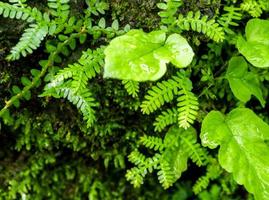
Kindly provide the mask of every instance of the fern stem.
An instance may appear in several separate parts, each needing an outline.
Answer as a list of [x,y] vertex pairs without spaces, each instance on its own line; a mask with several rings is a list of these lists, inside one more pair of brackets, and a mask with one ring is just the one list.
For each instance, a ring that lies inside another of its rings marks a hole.
[[0,117],[4,116],[3,115],[7,110],[10,107],[14,104],[14,102],[20,99],[30,90],[34,87],[36,86],[39,81],[46,73],[48,68],[52,66],[53,66],[55,57],[61,52],[62,48],[66,45],[72,40],[79,37],[81,34],[85,33],[85,29],[82,29],[80,32],[72,34],[68,39],[58,45],[55,51],[49,55],[48,62],[42,68],[41,73],[32,80],[31,84],[24,87],[22,91],[19,93],[13,96],[7,101],[6,100],[5,105],[0,111]]

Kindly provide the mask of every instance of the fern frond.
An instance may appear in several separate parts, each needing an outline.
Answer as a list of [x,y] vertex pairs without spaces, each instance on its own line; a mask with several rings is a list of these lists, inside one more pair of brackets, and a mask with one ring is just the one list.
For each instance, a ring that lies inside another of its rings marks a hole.
[[145,176],[148,172],[150,173],[154,170],[152,169],[157,169],[161,159],[161,155],[160,154],[156,154],[151,158],[147,158],[138,166],[131,169],[127,170],[126,177],[134,186],[135,187],[139,187],[142,183],[143,185],[143,180]]
[[[103,48],[99,48],[95,50],[88,49],[88,50],[83,52],[81,57],[80,58],[77,63],[72,64],[68,65],[69,66],[65,68],[60,70],[54,77],[49,84],[47,84],[46,88],[49,89],[56,87],[62,84],[64,80],[66,80],[72,78],[79,83],[83,83],[83,87],[81,88],[85,88],[86,82],[90,79],[94,78],[97,74],[99,74],[101,70],[101,66],[103,65],[104,61],[103,62],[104,59]],[[77,88],[77,84],[73,84],[75,88],[76,86]],[[82,78],[82,80],[79,79]]]
[[166,189],[173,185],[175,179],[174,176],[175,178],[173,171],[170,166],[168,162],[167,161],[163,159],[160,163],[159,167],[160,169],[158,173],[157,172],[159,182],[161,183],[164,188],[165,189]]
[[57,92],[59,96],[67,99],[73,104],[82,112],[83,118],[87,123],[87,127],[90,127],[93,123],[95,120],[95,112],[93,108],[97,106],[97,104],[95,100],[92,96],[91,92],[86,88],[82,90],[78,91],[74,91],[74,90],[71,86],[70,82],[68,82],[58,87],[60,88],[56,88],[56,92]]
[[21,55],[25,57],[28,54],[30,54],[36,49],[39,47],[41,42],[45,37],[48,33],[48,27],[47,25],[35,24],[31,24],[29,28],[25,29],[25,30],[20,40],[11,50],[10,55],[7,56],[7,59],[10,60],[16,60],[20,58],[20,54]]
[[193,189],[192,189],[195,194],[199,194],[200,192],[208,187],[210,181],[209,177],[205,175],[206,176],[203,176],[198,179],[193,187]]
[[198,113],[198,100],[193,93],[186,88],[184,87],[183,86],[179,93],[181,95],[177,98],[178,104],[177,103],[178,110],[177,108],[178,114],[178,119],[179,127],[181,127],[185,129],[189,128],[196,118]]
[[9,0],[9,2],[16,6],[24,8],[24,7],[28,5],[25,4],[27,0]]
[[143,154],[136,150],[134,152],[133,150],[129,156],[128,155],[128,160],[132,163],[136,165],[145,165],[145,162],[146,158]]
[[20,19],[29,22],[34,22],[32,21],[42,22],[44,21],[42,13],[36,8],[24,7],[19,7],[15,4],[10,4],[2,2],[0,2],[0,15],[1,15],[6,18],[16,19]]
[[160,132],[166,127],[166,126],[171,125],[177,122],[177,118],[178,114],[177,110],[174,108],[170,109],[168,109],[164,111],[162,111],[162,112],[156,119],[153,125],[154,125],[155,129],[153,130]]
[[[240,4],[240,6],[241,10],[245,11],[251,15],[253,17],[260,17],[263,12],[264,6],[263,8],[263,3],[261,4],[258,2],[254,0],[244,0],[244,2]],[[264,1],[259,1],[262,2]]]
[[222,171],[217,161],[213,163],[212,163],[207,167],[207,171],[206,175],[203,176],[199,178],[196,182],[193,187],[193,192],[196,194],[200,193],[200,192],[208,187],[210,180],[214,180],[218,178],[222,172]]
[[143,113],[145,114],[149,114],[161,107],[165,102],[167,103],[172,101],[174,97],[174,95],[177,95],[179,90],[182,86],[184,81],[187,84],[191,85],[190,80],[185,77],[182,73],[177,73],[177,75],[173,77],[166,81],[158,82],[156,86],[154,86],[150,89],[145,97],[145,99],[142,103],[141,108]]
[[126,175],[125,175],[127,180],[131,182],[131,183],[135,188],[140,187],[143,183],[144,178],[147,173],[147,171],[143,171],[140,169],[136,167],[132,167],[134,168],[127,170]]
[[48,6],[50,9],[51,14],[54,16],[60,17],[59,16],[63,17],[67,17],[69,13],[70,6],[68,5],[69,1],[69,0],[48,0]]
[[218,23],[223,27],[225,32],[229,34],[234,34],[234,32],[228,27],[231,26],[238,26],[240,25],[236,22],[234,21],[240,21],[242,18],[242,13],[241,15],[240,10],[242,9],[231,6],[230,7],[226,6],[225,5],[224,10],[227,13],[222,14],[218,20]]
[[158,2],[157,7],[162,10],[158,14],[161,18],[161,22],[164,24],[169,24],[173,23],[176,19],[175,14],[176,14],[178,9],[182,4],[182,0],[165,0],[165,3],[159,3]]
[[194,163],[195,163],[199,166],[205,165],[207,162],[207,154],[206,150],[202,148],[200,144],[196,142],[196,138],[195,135],[190,134],[186,134],[186,132],[183,132],[185,133],[179,135],[180,139],[180,144],[185,148],[183,148]]
[[158,151],[162,151],[165,147],[163,143],[163,140],[161,138],[157,137],[144,135],[140,138],[140,142],[146,147],[150,149],[154,149],[155,151],[160,150]]
[[181,30],[187,30],[187,31],[191,30],[195,31],[199,33],[203,33],[204,34],[213,40],[217,42],[222,42],[224,39],[224,32],[222,27],[220,27],[218,23],[216,23],[214,19],[208,20],[208,16],[201,16],[200,12],[198,11],[195,13],[194,14],[191,10],[187,15],[186,17],[180,14],[177,20],[177,23],[176,23]]
[[127,80],[123,80],[122,83],[123,84],[125,89],[126,89],[127,93],[133,97],[137,97],[138,96],[139,88],[139,82],[135,81]]

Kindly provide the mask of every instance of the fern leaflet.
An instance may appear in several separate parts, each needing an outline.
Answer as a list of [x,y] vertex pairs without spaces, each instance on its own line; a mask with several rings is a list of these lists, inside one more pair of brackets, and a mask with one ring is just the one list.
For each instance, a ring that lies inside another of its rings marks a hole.
[[140,142],[146,147],[150,149],[154,149],[155,151],[160,150],[158,151],[162,151],[165,147],[161,138],[157,137],[144,135],[140,138]]
[[176,14],[178,9],[182,4],[182,0],[165,0],[166,3],[159,3],[157,4],[158,8],[162,10],[158,14],[161,18],[161,22],[164,24],[171,24],[176,20],[175,15]]
[[133,97],[137,97],[138,96],[139,88],[139,82],[135,81],[127,80],[123,80],[122,82],[124,86],[125,90],[126,88],[127,93]]
[[20,54],[21,55],[25,57],[28,54],[30,54],[36,49],[39,47],[41,42],[45,37],[48,33],[48,27],[45,23],[45,25],[37,24],[30,24],[30,27],[26,29],[25,30],[20,40],[11,50],[10,56],[9,54],[7,58],[9,60],[15,60],[20,58]]
[[208,16],[201,16],[200,12],[198,11],[195,13],[194,14],[191,10],[187,15],[186,17],[180,14],[177,20],[177,24],[181,30],[187,30],[187,31],[191,30],[195,31],[199,33],[202,33],[206,35],[210,38],[217,42],[222,42],[224,39],[224,32],[222,27],[220,27],[218,23],[216,23],[214,19],[208,20]]
[[236,20],[238,21],[242,19],[242,14],[238,11],[242,10],[240,8],[236,8],[232,6],[228,7],[224,7],[224,11],[226,11],[226,13],[221,15],[219,19],[218,18],[218,23],[223,27],[225,32],[229,34],[234,34],[234,30],[233,32],[229,27],[230,26],[239,26],[239,24],[235,22]]
[[177,122],[177,118],[178,114],[177,110],[174,108],[170,109],[168,109],[164,111],[162,111],[162,112],[156,119],[154,123],[155,131],[161,132],[166,126],[171,125]]
[[205,165],[207,162],[207,155],[206,151],[202,148],[200,144],[196,142],[196,140],[195,135],[191,134],[188,134],[188,132],[183,132],[183,133],[179,135],[181,144],[184,148],[186,153],[188,154],[192,161],[198,165],[199,166]]
[[171,169],[169,164],[166,160],[162,159],[161,163],[160,161],[160,165],[159,167],[160,169],[157,174],[158,176],[159,181],[162,185],[164,189],[166,189],[173,185],[173,184],[175,181],[173,170]]
[[186,129],[190,127],[190,124],[192,124],[196,118],[197,114],[198,114],[197,109],[198,111],[198,100],[192,92],[187,90],[187,88],[183,87],[184,88],[180,91],[180,95],[177,100],[178,102],[177,107],[178,105],[178,110],[177,108],[178,114],[178,119],[179,127]]

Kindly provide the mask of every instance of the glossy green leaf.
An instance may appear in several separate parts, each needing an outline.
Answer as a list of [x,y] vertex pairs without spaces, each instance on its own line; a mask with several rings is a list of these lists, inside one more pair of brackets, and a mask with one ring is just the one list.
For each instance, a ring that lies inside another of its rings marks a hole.
[[151,80],[152,81],[159,79],[166,73],[166,63],[172,62],[175,66],[180,68],[185,67],[190,64],[194,55],[192,49],[184,38],[178,34],[172,34],[166,40],[166,34],[162,31],[154,31],[149,33],[145,33],[140,30],[131,30],[125,35],[118,37],[111,41],[111,42],[105,51],[105,56],[104,78],[114,78],[126,80],[143,81]]
[[269,125],[264,122],[253,112],[249,109],[245,108],[239,108],[232,110],[226,117],[220,112],[216,111],[212,111],[207,115],[202,124],[201,138],[203,146],[207,146],[212,149],[220,146],[218,157],[220,165],[226,170],[231,173],[238,184],[243,184],[248,191],[254,194],[256,200],[262,200],[269,199],[269,148],[265,141],[269,139]]
[[182,128],[176,127],[178,126],[174,126],[169,129],[169,130],[166,135],[164,141],[165,144],[170,146],[174,148],[167,148],[163,154],[165,159],[169,164],[174,174],[174,181],[178,180],[181,176],[182,172],[186,171],[187,167],[188,155],[185,150],[180,144],[180,139],[179,135],[184,133],[182,132],[188,132],[188,134],[196,134],[195,129],[191,128],[190,128],[186,130]]
[[269,20],[253,19],[252,19],[248,21],[245,32],[246,32],[246,41],[243,37],[239,37],[237,43],[237,47],[239,51],[250,63],[256,67],[265,68],[269,67]]
[[226,76],[229,82],[232,91],[236,98],[245,103],[249,101],[251,97],[251,95],[254,95],[260,102],[263,106],[265,105],[265,101],[263,97],[261,89],[259,80],[256,74],[252,72],[248,72],[248,65],[244,58],[242,57],[233,57],[229,62],[228,70],[227,71]]

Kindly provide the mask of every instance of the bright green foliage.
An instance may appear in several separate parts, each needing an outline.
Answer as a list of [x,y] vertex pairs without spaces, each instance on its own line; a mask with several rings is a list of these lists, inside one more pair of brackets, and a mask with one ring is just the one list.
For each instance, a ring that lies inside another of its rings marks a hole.
[[177,26],[182,30],[188,30],[186,31],[192,30],[197,32],[202,33],[206,35],[213,40],[217,42],[222,42],[224,39],[224,32],[222,27],[220,27],[218,23],[216,23],[214,19],[208,19],[208,16],[204,15],[205,16],[201,16],[201,14],[198,10],[195,14],[191,10],[187,15],[186,17],[180,14],[176,22]]
[[53,96],[58,98],[61,97],[66,98],[72,103],[77,106],[78,109],[82,112],[83,116],[87,123],[87,127],[91,126],[95,119],[95,113],[93,109],[97,104],[94,99],[91,91],[87,87],[88,81],[97,75],[100,71],[101,66],[103,63],[103,49],[101,48],[93,51],[89,50],[85,51],[77,63],[72,64],[57,73],[52,79],[50,83],[46,85],[45,91],[42,96]]
[[269,2],[266,0],[242,0],[244,1],[240,4],[240,8],[244,11],[248,12],[252,17],[260,17],[263,12],[264,11],[268,11],[269,9]]
[[[0,2],[0,115],[0,199],[6,200],[21,199],[97,199],[120,200],[139,199],[184,200],[189,199],[206,200],[255,199],[268,199],[268,126],[269,118],[267,108],[269,74],[267,69],[268,57],[268,20],[269,2],[265,0],[199,0],[195,1],[179,0],[137,0],[133,1],[119,0],[49,0],[45,2],[40,0],[31,1],[21,0],[9,0],[9,3]],[[131,77],[115,77],[120,80],[104,78],[107,68],[106,58],[114,62],[110,71],[125,74]],[[157,70],[157,75],[147,76],[145,64]],[[129,64],[133,62],[139,70],[132,73]],[[197,138],[201,138],[203,145],[218,149],[207,151]],[[246,40],[242,35],[246,26]],[[22,37],[17,39],[17,45],[15,39],[22,32]],[[20,59],[14,63],[9,61],[14,59]],[[162,79],[158,82],[149,82],[158,79]],[[235,46],[237,40],[239,51]],[[240,52],[246,59],[239,56]],[[246,106],[249,108],[235,108]],[[223,114],[232,111],[227,115]]]
[[161,132],[166,126],[171,125],[177,122],[177,118],[178,114],[177,109],[173,108],[172,109],[168,109],[163,111],[162,112],[156,119],[154,123],[155,131]]
[[155,151],[159,151],[151,158],[147,158],[141,153],[136,150],[132,152],[129,156],[129,161],[135,164],[137,166],[127,171],[126,177],[135,187],[139,187],[143,182],[143,180],[146,174],[154,171],[152,170],[158,170],[158,173],[157,173],[159,181],[165,189],[171,187],[174,182],[179,179],[183,171],[185,171],[187,167],[187,163],[188,157],[199,166],[205,164],[205,151],[196,141],[196,133],[194,129],[190,128],[186,130],[174,126],[169,129],[163,141],[161,138],[150,136],[145,136],[141,137],[140,142],[146,147]]
[[218,166],[217,160],[213,159],[210,159],[210,163],[207,167],[207,171],[205,175],[199,178],[196,182],[193,187],[193,190],[195,194],[198,194],[203,190],[207,188],[210,182],[210,181],[214,180],[218,178],[222,172],[219,165]]
[[269,198],[269,177],[268,173],[269,167],[268,146],[264,141],[269,139],[269,125],[264,122],[249,109],[245,108],[238,108],[233,110],[226,116],[219,112],[215,111],[211,111],[203,121],[202,128],[201,138],[203,146],[207,146],[212,149],[220,146],[218,157],[220,165],[229,172],[233,173],[234,178],[238,184],[243,184],[248,191],[255,194],[254,195],[257,200]]
[[161,22],[164,24],[169,24],[173,23],[176,19],[175,14],[177,13],[178,9],[182,4],[182,0],[165,0],[165,3],[159,3],[157,4],[158,8],[162,10],[158,13],[161,18]]
[[224,31],[229,34],[235,34],[235,32],[229,27],[232,26],[239,26],[238,21],[240,21],[242,18],[242,14],[240,12],[240,8],[237,8],[233,6],[229,7],[224,7],[224,9],[223,10],[227,12],[223,14],[222,14],[218,20],[217,20],[219,24],[223,27]]
[[269,21],[267,20],[255,19],[253,19],[249,20],[245,29],[246,36],[246,40],[240,36],[237,42],[237,47],[239,51],[250,63],[256,67],[263,68],[268,68],[269,66],[269,31],[268,33],[269,25]]
[[33,53],[33,50],[37,49],[40,45],[41,42],[47,34],[48,33],[48,29],[47,25],[43,25],[31,24],[29,28],[25,29],[25,30],[22,36],[16,46],[11,49],[11,53],[10,56],[6,57],[10,60],[16,60],[20,58],[20,54],[21,55],[25,57],[28,53],[29,54]]
[[[186,129],[193,123],[196,118],[197,114],[198,106],[198,100],[195,96],[191,91],[192,87],[192,83],[186,76],[183,71],[182,73],[177,73],[177,76],[174,76],[170,79],[166,81],[158,82],[156,86],[154,86],[149,90],[147,96],[146,94],[145,99],[142,103],[141,108],[143,113],[148,114],[152,113],[159,108],[165,104],[163,103],[168,103],[172,101],[176,95],[178,98],[177,111],[178,121],[179,127],[182,127]],[[173,117],[171,117],[172,113],[171,112],[163,118],[157,119],[157,121],[161,121],[165,120],[167,122],[160,122],[161,124],[159,128],[155,128],[160,130],[164,127],[169,124],[173,121]],[[158,126],[160,125],[155,125]]]
[[172,62],[177,67],[181,68],[189,65],[192,60],[194,53],[186,40],[181,36],[177,34],[172,34],[166,40],[166,34],[162,31],[154,31],[150,33],[145,33],[139,30],[133,30],[124,35],[112,40],[105,51],[105,55],[104,78],[115,78],[127,80],[139,81],[156,80],[162,77],[166,71],[166,63]]
[[125,90],[126,88],[127,93],[133,97],[137,97],[138,96],[139,88],[139,82],[130,80],[123,80],[122,82],[124,86]]
[[197,98],[191,91],[192,88],[187,85],[186,82],[183,82],[182,88],[179,92],[179,97],[177,98],[178,104],[177,103],[178,110],[177,108],[178,114],[178,119],[179,127],[186,129],[191,126],[189,125],[192,124],[193,124],[195,119],[196,119],[198,112],[198,100]]
[[264,100],[259,80],[256,74],[252,72],[248,72],[248,65],[244,58],[242,57],[234,57],[229,61],[229,65],[228,67],[226,76],[229,82],[230,86],[231,89],[236,98],[245,103],[249,101],[251,99],[251,95],[254,95],[260,102],[263,107],[265,104],[265,100]]

